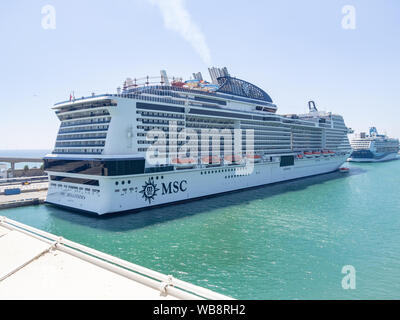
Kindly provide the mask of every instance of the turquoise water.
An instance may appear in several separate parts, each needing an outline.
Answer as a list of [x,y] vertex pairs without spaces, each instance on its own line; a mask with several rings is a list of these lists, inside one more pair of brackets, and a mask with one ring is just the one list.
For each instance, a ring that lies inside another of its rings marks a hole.
[[[351,174],[335,173],[263,187],[212,198],[138,213],[100,218],[73,213],[46,205],[4,210],[0,214],[133,262],[239,299],[400,299],[400,160],[385,163],[369,164],[351,164]],[[344,275],[341,271],[344,265],[353,265],[356,270],[356,290],[342,290],[341,282]]]

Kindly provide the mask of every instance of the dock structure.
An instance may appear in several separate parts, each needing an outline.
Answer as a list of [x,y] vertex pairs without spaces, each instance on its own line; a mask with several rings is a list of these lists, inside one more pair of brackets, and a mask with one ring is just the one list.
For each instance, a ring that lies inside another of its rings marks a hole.
[[[20,181],[20,179],[14,179],[0,180],[0,209],[5,209],[24,206],[35,205],[44,203],[47,195],[48,187],[48,182],[43,182],[40,180],[34,181],[27,185],[21,185],[21,181],[29,181],[29,178],[25,178]],[[7,194],[7,190],[10,191],[10,189],[19,191],[14,194]]]
[[18,163],[43,163],[43,159],[41,158],[36,158],[10,157],[0,157],[0,162],[10,163],[11,167],[11,171],[13,178],[14,176],[15,168],[15,164]]
[[4,217],[0,217],[0,300],[15,299],[48,299],[52,300],[65,299],[92,299],[109,300],[113,299],[146,300],[180,299],[190,300],[205,299],[228,300],[232,298],[149,269],[112,256],[57,236],[20,223]]

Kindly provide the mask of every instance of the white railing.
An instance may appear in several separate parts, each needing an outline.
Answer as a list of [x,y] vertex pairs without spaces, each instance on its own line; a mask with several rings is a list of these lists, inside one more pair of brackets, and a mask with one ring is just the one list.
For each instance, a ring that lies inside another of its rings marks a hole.
[[43,182],[43,180],[48,180],[48,176],[47,175],[45,176],[35,176],[14,178],[10,178],[0,179],[0,184],[10,183],[10,184],[14,183],[18,183],[26,181],[28,181],[32,183],[41,182]]
[[5,217],[0,217],[0,225],[11,230],[15,230],[46,242],[53,246],[56,249],[80,258],[86,261],[130,279],[141,283],[161,292],[161,294],[170,295],[182,299],[190,300],[199,299],[222,300],[233,300],[232,298],[192,284],[181,280],[176,279],[172,276],[163,274],[118,258],[85,246],[46,232],[23,224]]

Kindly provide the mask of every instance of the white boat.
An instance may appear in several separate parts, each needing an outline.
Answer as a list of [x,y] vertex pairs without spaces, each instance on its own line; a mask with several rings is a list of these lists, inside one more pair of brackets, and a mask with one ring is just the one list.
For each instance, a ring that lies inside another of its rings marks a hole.
[[351,144],[353,151],[348,161],[353,162],[380,162],[392,160],[396,159],[399,151],[399,140],[397,139],[390,138],[385,135],[378,134],[378,130],[374,127],[370,127],[370,134],[368,135],[364,132],[357,135],[351,140]]
[[175,166],[176,168],[183,169],[192,168],[196,166],[197,162],[197,160],[192,158],[174,158],[172,159],[171,160],[171,165]]

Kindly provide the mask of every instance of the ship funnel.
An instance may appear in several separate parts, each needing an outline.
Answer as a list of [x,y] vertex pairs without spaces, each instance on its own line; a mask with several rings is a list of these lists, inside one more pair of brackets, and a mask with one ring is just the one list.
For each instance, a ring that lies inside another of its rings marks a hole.
[[369,133],[370,131],[370,136],[373,137],[371,136],[376,136],[378,135],[378,131],[377,131],[376,127],[371,127]]
[[134,86],[133,82],[131,78],[127,78],[124,83],[123,88],[124,91],[129,89],[133,87]]
[[208,69],[210,74],[211,79],[213,84],[218,85],[218,81],[217,79],[221,77],[230,77],[230,75],[226,67],[222,68],[217,68],[213,67]]
[[193,73],[193,78],[196,80],[203,81],[203,78],[201,72],[197,72],[199,73]]

